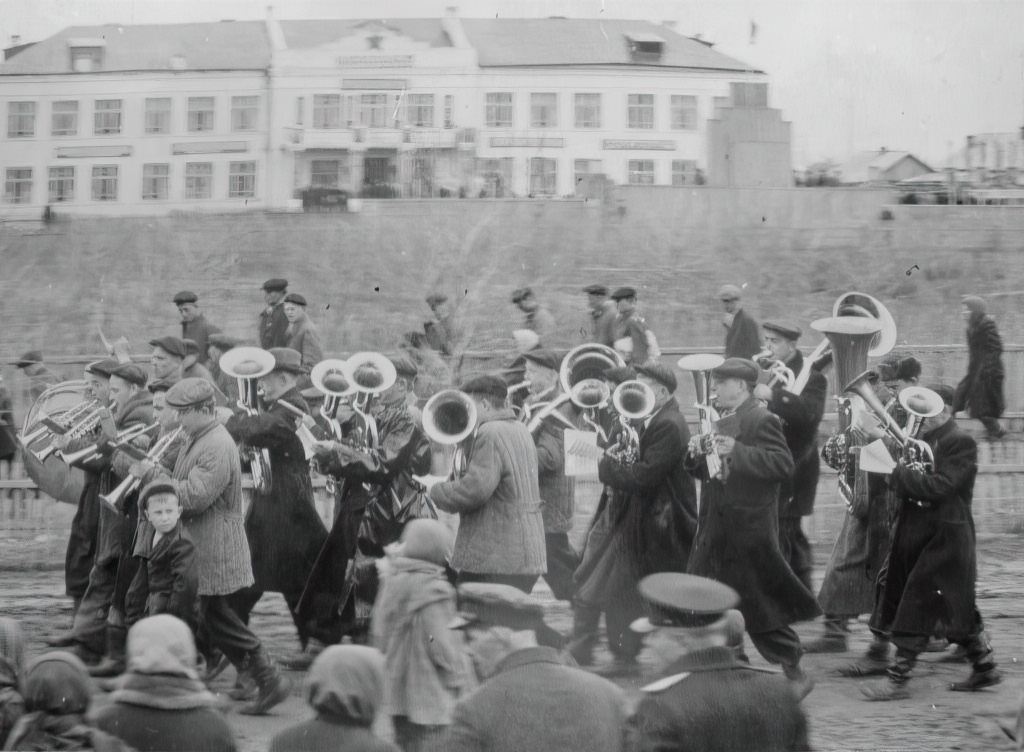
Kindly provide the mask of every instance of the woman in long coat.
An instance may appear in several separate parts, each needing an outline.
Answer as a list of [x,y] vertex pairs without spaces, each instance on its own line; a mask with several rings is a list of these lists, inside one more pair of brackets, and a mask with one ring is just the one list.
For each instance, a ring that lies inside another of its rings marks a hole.
[[1003,388],[1005,373],[1002,361],[1002,343],[994,318],[987,314],[987,304],[981,297],[970,296],[963,299],[963,315],[967,322],[968,372],[958,385],[955,392],[953,408],[954,413],[966,409],[970,417],[980,420],[985,426],[990,438],[1000,438],[1005,433],[998,420],[1005,410],[1005,402]]

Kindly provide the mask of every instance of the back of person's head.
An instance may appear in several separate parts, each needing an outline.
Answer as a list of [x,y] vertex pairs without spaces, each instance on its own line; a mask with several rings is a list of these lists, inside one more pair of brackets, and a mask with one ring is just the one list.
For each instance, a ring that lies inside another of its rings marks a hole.
[[192,679],[198,679],[196,668],[197,657],[194,639],[190,628],[181,620],[168,614],[163,614],[145,618],[133,625],[127,636],[127,662],[129,671],[138,674],[159,674],[186,677]]
[[69,652],[57,651],[42,655],[30,663],[22,679],[22,692],[27,712],[37,712],[52,715],[63,715],[84,714],[89,706],[93,685],[85,666],[77,656]]
[[414,519],[405,526],[401,536],[401,555],[407,558],[429,562],[444,567],[451,555],[454,541],[451,531],[442,523],[436,520],[428,519]]
[[385,658],[381,652],[371,647],[355,645],[336,645],[327,648],[314,660],[307,677],[307,701],[318,713],[329,718],[367,727],[372,726],[383,696]]

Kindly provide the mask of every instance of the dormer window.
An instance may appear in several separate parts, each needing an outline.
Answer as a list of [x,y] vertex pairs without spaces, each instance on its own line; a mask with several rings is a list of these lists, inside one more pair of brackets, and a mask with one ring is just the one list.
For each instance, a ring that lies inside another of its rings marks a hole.
[[654,62],[660,60],[663,52],[664,40],[660,37],[652,33],[643,33],[639,32],[626,35],[626,39],[632,59],[637,62]]
[[73,72],[87,72],[100,69],[102,65],[106,43],[102,38],[88,39],[69,39],[68,43],[70,51],[71,67]]

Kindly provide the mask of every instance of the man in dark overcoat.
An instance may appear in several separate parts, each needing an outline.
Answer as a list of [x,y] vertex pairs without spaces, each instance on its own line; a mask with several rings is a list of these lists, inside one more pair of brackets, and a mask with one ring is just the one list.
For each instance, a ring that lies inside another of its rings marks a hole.
[[933,451],[933,471],[900,460],[890,476],[890,483],[902,502],[886,570],[869,626],[873,631],[887,635],[896,646],[895,662],[888,668],[888,680],[860,687],[869,700],[891,700],[909,697],[908,680],[919,656],[932,636],[943,638],[962,646],[973,668],[968,679],[950,685],[953,691],[974,691],[997,684],[1001,681],[975,600],[976,568],[975,531],[971,505],[977,469],[977,446],[973,438],[961,431],[950,417],[954,390],[938,386],[937,390],[946,406],[938,415],[923,419],[921,437]]
[[[641,642],[627,628],[628,624],[643,614],[643,605],[636,592],[636,583],[648,574],[663,571],[684,571],[698,521],[695,483],[682,464],[690,437],[686,421],[674,396],[677,381],[673,371],[658,363],[635,366],[637,378],[651,388],[655,396],[654,410],[642,423],[636,462],[624,462],[607,454],[599,461],[599,478],[603,484],[623,495],[621,521],[616,526],[604,562],[595,566],[609,571],[601,589],[581,588],[581,595],[586,602],[603,604],[609,635],[619,634],[618,645],[609,642],[616,662],[605,670],[608,675],[634,673]],[[601,584],[598,577],[593,584]]]
[[1002,358],[1002,342],[994,318],[987,314],[987,304],[981,297],[967,296],[962,299],[962,314],[967,324],[968,372],[956,387],[953,413],[966,410],[971,417],[979,420],[985,425],[990,438],[1001,438],[1005,433],[998,420],[1005,410],[1004,384],[1005,374]]
[[653,752],[667,749],[698,752],[731,752],[739,750],[760,750],[764,752],[788,752],[792,750],[808,750],[807,724],[797,696],[787,681],[771,669],[757,669],[739,660],[729,645],[729,610],[739,602],[740,596],[729,587],[715,581],[686,574],[662,573],[648,576],[638,586],[651,615],[634,622],[634,628],[648,634],[647,641],[658,659],[659,680],[642,688],[642,696],[624,731],[625,752]]
[[740,287],[728,283],[719,289],[718,296],[723,305],[725,312],[723,323],[726,329],[725,349],[724,358],[735,357],[753,359],[761,350],[760,328],[755,318],[746,312],[742,305]]
[[205,366],[209,366],[209,337],[214,334],[222,332],[220,328],[210,323],[198,306],[198,295],[192,291],[181,291],[174,296],[173,301],[178,308],[181,319],[181,340],[193,340],[198,347],[197,362]]
[[[778,487],[792,473],[794,467],[779,418],[758,405],[751,392],[761,373],[755,362],[733,357],[712,371],[712,390],[723,416],[710,438],[699,436],[692,439],[686,465],[702,479],[702,494],[697,531],[687,569],[690,574],[715,579],[735,589],[742,597],[738,608],[745,619],[747,631],[760,654],[771,663],[781,664],[788,678],[801,682],[808,681],[799,666],[802,650],[799,638],[790,624],[816,617],[820,612],[812,593],[801,583],[783,557],[778,542]],[[705,455],[712,445],[721,458],[722,470],[719,477],[709,478]]]
[[820,461],[817,450],[818,428],[824,413],[828,385],[825,376],[805,361],[796,344],[802,333],[799,327],[781,321],[766,321],[763,326],[765,343],[775,359],[790,369],[796,378],[808,368],[806,382],[799,394],[776,383],[772,389],[762,383],[755,387],[754,398],[763,400],[770,411],[782,420],[784,435],[794,463],[794,473],[779,485],[779,522],[780,548],[791,568],[808,590],[812,590],[811,578],[812,556],[811,545],[802,529],[802,518],[812,514],[820,470]]
[[261,347],[266,350],[273,348],[283,348],[287,346],[288,337],[286,333],[289,325],[283,306],[283,299],[287,292],[288,282],[284,279],[274,278],[266,281],[262,287],[267,307],[259,314],[258,337]]
[[308,638],[305,624],[296,611],[300,596],[320,550],[327,538],[327,531],[315,507],[309,465],[296,430],[301,421],[294,412],[277,403],[283,401],[308,414],[308,406],[295,387],[299,377],[306,372],[298,352],[284,348],[274,348],[269,351],[275,358],[275,369],[259,379],[264,393],[260,414],[252,416],[240,411],[234,414],[230,408],[217,408],[227,430],[237,442],[254,448],[269,448],[272,480],[269,490],[254,492],[245,527],[251,553],[254,585],[231,595],[229,600],[246,624],[252,609],[266,591],[281,593],[285,598],[303,646]]

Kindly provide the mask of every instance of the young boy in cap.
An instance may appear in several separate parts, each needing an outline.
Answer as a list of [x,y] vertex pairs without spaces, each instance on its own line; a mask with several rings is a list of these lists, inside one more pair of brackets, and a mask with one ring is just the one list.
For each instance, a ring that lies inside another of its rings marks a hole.
[[198,353],[197,362],[204,365],[208,364],[210,359],[208,348],[210,335],[221,332],[220,328],[208,322],[198,306],[198,295],[192,291],[181,291],[174,296],[173,301],[177,307],[181,318],[181,339],[194,341],[198,347]]
[[760,331],[756,320],[745,311],[741,303],[742,291],[737,285],[728,284],[719,288],[718,295],[725,311],[722,323],[726,329],[725,350],[724,357],[728,359],[733,357],[751,359],[761,351]]
[[634,288],[626,286],[616,289],[611,296],[616,305],[618,313],[614,323],[614,346],[628,363],[635,365],[642,365],[658,359],[661,354],[656,337],[644,318],[640,316],[636,309],[637,292]]
[[641,699],[626,726],[624,750],[631,752],[676,748],[680,740],[686,740],[686,748],[711,752],[739,750],[809,750],[805,715],[799,705],[800,698],[786,680],[768,669],[756,669],[738,659],[729,646],[732,617],[729,612],[739,603],[739,595],[727,586],[707,578],[675,573],[657,573],[644,578],[637,587],[651,614],[634,622],[633,629],[649,635],[646,640],[658,663],[659,680],[643,688]]
[[196,633],[198,626],[199,604],[199,567],[193,542],[180,523],[182,508],[181,501],[173,484],[165,480],[157,480],[148,484],[139,494],[139,509],[145,516],[146,524],[141,526],[133,555],[142,561],[126,597],[126,629],[145,617],[168,613],[182,620]]
[[286,331],[289,323],[283,309],[282,302],[287,290],[288,284],[287,280],[279,278],[273,278],[267,280],[262,287],[266,304],[266,308],[260,313],[257,333],[261,348],[267,350],[277,347],[287,347],[287,338]]

